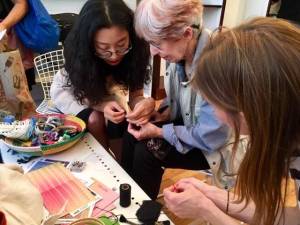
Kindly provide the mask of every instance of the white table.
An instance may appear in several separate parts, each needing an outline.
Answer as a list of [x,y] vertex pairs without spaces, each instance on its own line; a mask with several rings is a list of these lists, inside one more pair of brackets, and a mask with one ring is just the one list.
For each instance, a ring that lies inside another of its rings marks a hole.
[[[136,218],[135,214],[137,210],[142,203],[143,200],[149,200],[149,198],[144,192],[124,170],[120,166],[115,160],[96,140],[91,134],[87,133],[76,145],[65,151],[57,154],[43,157],[44,158],[59,160],[71,161],[78,160],[87,162],[87,166],[82,173],[89,177],[93,177],[97,179],[102,182],[109,187],[117,190],[118,193],[119,189],[119,185],[122,183],[127,183],[131,185],[131,196],[132,198],[130,207],[124,208],[119,205],[119,201],[115,202],[116,207],[113,211],[116,215],[122,214],[129,218]],[[4,163],[16,163],[20,156],[17,154],[13,155],[8,151],[7,147],[2,145],[1,143],[0,147]],[[36,159],[32,162],[29,162],[25,164],[20,164],[26,172],[27,167],[28,169]],[[158,221],[165,220],[169,220],[166,215],[162,213]],[[134,219],[130,219],[130,221],[139,222]]]

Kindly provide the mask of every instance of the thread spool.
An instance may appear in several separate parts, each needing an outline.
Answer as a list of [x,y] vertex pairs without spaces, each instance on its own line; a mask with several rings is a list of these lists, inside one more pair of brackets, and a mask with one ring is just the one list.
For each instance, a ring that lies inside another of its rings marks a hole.
[[125,183],[121,184],[120,185],[120,205],[123,207],[128,207],[131,203],[131,186],[129,184]]

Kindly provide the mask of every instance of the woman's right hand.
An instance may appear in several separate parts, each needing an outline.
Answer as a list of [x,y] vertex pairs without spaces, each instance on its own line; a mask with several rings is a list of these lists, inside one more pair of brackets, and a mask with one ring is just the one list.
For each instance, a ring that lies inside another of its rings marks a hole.
[[166,207],[177,216],[181,218],[186,218],[195,219],[202,218],[207,220],[207,216],[211,214],[211,212],[216,211],[217,209],[216,205],[209,199],[198,189],[191,183],[181,183],[176,185],[176,189],[174,185],[168,188],[164,189],[163,193],[164,195],[164,199]]
[[190,184],[194,186],[194,187],[198,189],[203,193],[207,195],[215,189],[216,189],[216,187],[212,185],[210,185],[200,180],[193,177],[189,177],[191,178],[184,178],[178,181],[177,184],[179,185],[184,183],[185,184]]
[[106,103],[105,104],[103,109],[104,115],[104,117],[109,120],[113,122],[114,123],[118,124],[124,121],[126,113],[124,109],[115,101],[110,101]]

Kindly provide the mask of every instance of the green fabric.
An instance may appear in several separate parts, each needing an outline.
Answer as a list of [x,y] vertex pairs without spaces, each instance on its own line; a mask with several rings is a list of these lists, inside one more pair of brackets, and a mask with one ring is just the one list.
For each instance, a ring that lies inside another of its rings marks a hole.
[[120,225],[119,222],[113,219],[107,218],[109,217],[102,216],[98,219],[104,223],[106,224],[104,225]]

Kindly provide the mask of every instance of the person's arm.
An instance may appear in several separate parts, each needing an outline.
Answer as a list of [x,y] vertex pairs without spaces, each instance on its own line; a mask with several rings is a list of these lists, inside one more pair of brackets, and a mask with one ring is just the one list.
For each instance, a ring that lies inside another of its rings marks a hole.
[[172,212],[180,218],[203,219],[215,225],[235,225],[239,224],[237,221],[229,216],[220,209],[206,196],[198,189],[189,183],[183,183],[180,185],[174,185],[168,188],[164,189],[164,198],[166,207]]
[[202,102],[200,115],[196,125],[191,127],[181,126],[175,126],[172,124],[163,125],[162,130],[163,138],[167,140],[170,144],[176,147],[177,151],[182,153],[186,153],[193,148],[196,148],[207,151],[213,151],[221,147],[226,141],[228,137],[228,127],[224,124],[219,121],[215,116],[213,108],[205,101]]
[[212,210],[206,215],[205,220],[208,221],[212,224],[217,225],[240,225],[241,223],[226,214],[218,208],[217,207],[213,210]]
[[129,91],[129,101],[128,103],[131,109],[134,109],[135,105],[140,101],[144,99],[143,93],[143,89],[139,89],[135,91]]
[[28,5],[27,0],[12,0],[12,1],[14,4],[14,6],[10,12],[7,16],[0,24],[0,31],[7,29],[9,29],[20,21],[25,16],[28,11]]
[[[254,215],[255,210],[255,206],[253,202],[251,201],[245,208],[245,202],[238,203],[234,202],[238,199],[236,195],[235,197],[233,193],[229,193],[228,214],[229,215],[233,217],[243,221],[247,223],[251,223],[251,221]],[[221,210],[225,212],[227,207],[227,203],[228,193],[227,191],[216,187],[214,187],[204,194],[216,204]]]
[[[232,192],[231,194],[230,192],[228,197],[228,192],[225,190],[212,185],[209,185],[195,178],[184,178],[177,182],[176,184],[178,188],[182,188],[180,187],[185,185],[190,184],[192,185],[200,191],[216,205],[221,211],[225,213],[227,209],[228,210],[227,214],[239,220],[243,221],[247,223],[251,223],[251,221],[254,215],[255,210],[255,206],[253,202],[251,201],[245,208],[245,202],[237,203],[236,201],[238,196],[235,196]],[[227,207],[228,204],[228,209]]]
[[62,74],[61,70],[54,75],[53,81],[51,85],[50,92],[51,99],[52,101],[59,110],[65,114],[71,114],[76,115],[83,110],[88,107],[87,105],[83,105],[78,102],[75,98],[72,92],[72,88],[66,85],[67,83],[67,78],[66,76]]

